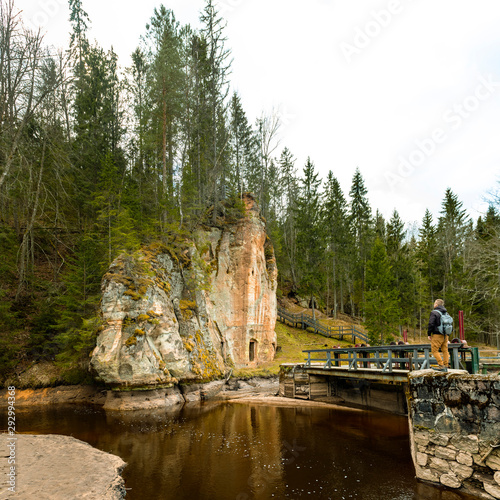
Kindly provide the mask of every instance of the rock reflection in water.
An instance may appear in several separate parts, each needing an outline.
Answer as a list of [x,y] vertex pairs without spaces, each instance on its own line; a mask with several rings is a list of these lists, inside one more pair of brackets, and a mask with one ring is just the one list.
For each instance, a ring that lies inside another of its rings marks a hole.
[[202,404],[183,408],[174,413],[156,411],[119,413],[81,408],[18,410],[23,432],[68,434],[88,442],[102,450],[120,455],[128,464],[123,474],[128,488],[127,500],[149,499],[251,500],[291,498],[347,499],[354,498],[369,500],[460,500],[468,497],[416,483],[409,450],[406,418],[375,412],[330,408],[257,406],[245,404]]

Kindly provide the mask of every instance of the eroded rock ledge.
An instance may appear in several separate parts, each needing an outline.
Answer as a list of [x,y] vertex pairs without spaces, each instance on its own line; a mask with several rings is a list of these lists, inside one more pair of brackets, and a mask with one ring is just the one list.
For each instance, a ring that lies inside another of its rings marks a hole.
[[[278,377],[262,378],[257,377],[247,380],[232,378],[227,381],[218,381],[202,384],[197,383],[158,389],[125,391],[108,391],[101,388],[88,386],[63,386],[51,388],[16,390],[16,407],[24,407],[44,406],[62,404],[76,404],[91,405],[102,407],[106,410],[117,410],[121,411],[136,410],[178,410],[186,403],[214,400],[218,401],[258,396],[265,397],[277,394],[279,387]],[[7,405],[8,391],[4,389],[0,391],[0,404]]]
[[[5,481],[10,467],[6,460],[0,461],[0,469],[3,480],[1,484],[0,498],[49,498],[53,500],[83,499],[118,500],[125,498],[125,487],[121,473],[126,464],[122,459],[114,455],[97,450],[88,444],[69,436],[53,435],[30,435],[18,434],[14,436],[16,469],[15,484],[15,494],[9,491]],[[13,438],[2,434],[2,448],[5,448],[6,441]]]

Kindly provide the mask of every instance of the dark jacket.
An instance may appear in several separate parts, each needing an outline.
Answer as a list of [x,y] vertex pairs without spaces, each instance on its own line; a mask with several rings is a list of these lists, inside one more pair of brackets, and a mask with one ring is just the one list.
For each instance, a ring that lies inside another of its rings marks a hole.
[[433,334],[440,334],[439,330],[438,332],[438,327],[441,323],[441,317],[437,311],[438,310],[443,314],[447,312],[447,311],[443,306],[439,306],[433,310],[430,314],[429,322],[428,327],[428,334],[429,336]]

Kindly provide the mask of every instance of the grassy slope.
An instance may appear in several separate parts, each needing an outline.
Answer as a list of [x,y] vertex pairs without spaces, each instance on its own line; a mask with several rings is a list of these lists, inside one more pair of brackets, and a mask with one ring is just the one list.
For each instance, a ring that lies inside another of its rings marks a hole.
[[299,363],[305,361],[307,355],[302,352],[305,349],[320,349],[332,347],[336,345],[346,346],[353,345],[348,342],[341,342],[335,339],[329,339],[322,336],[276,322],[276,329],[278,345],[281,349],[277,354],[274,361],[261,365],[259,368],[235,370],[233,376],[244,378],[249,378],[255,376],[267,377],[277,375],[279,371],[279,365],[286,363]]

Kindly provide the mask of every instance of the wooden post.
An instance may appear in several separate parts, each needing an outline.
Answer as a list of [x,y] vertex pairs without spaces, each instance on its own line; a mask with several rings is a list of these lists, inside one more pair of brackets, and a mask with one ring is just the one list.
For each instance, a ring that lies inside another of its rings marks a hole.
[[463,311],[459,311],[459,337],[462,342],[465,338],[464,329],[464,313]]

